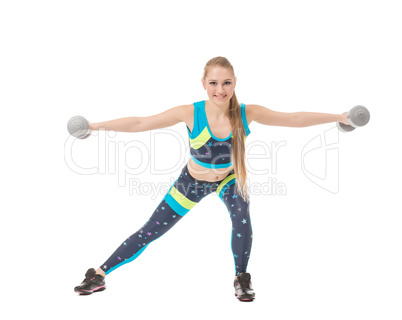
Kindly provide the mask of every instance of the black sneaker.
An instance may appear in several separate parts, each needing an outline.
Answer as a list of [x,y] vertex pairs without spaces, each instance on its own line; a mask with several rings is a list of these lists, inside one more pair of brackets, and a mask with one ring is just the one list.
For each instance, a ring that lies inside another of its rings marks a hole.
[[255,297],[255,294],[252,288],[251,283],[251,276],[249,273],[243,272],[244,273],[240,273],[234,281],[235,295],[240,301],[253,301]]
[[97,274],[96,273],[95,269],[91,268],[92,269],[88,269],[85,275],[85,278],[82,283],[78,286],[74,288],[74,291],[80,294],[81,295],[87,295],[91,294],[95,292],[104,291],[106,288],[105,282],[105,278],[101,275]]

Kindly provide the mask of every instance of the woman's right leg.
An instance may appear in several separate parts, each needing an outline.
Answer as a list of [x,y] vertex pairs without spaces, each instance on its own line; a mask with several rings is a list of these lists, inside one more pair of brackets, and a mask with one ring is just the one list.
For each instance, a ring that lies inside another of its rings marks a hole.
[[139,230],[125,240],[116,250],[99,268],[107,275],[114,270],[123,265],[136,259],[146,248],[149,244],[160,237],[168,231],[189,211],[205,196],[205,194],[192,192],[194,189],[194,183],[188,176],[187,164],[183,169],[179,177],[171,187],[150,218]]

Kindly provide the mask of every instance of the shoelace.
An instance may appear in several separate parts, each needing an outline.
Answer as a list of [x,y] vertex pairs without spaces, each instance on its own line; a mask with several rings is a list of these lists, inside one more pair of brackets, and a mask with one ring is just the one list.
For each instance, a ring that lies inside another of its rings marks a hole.
[[247,284],[246,282],[242,282],[237,279],[236,281],[237,285],[239,285],[243,290]]
[[83,281],[89,281],[87,282],[92,281],[95,279],[96,275],[96,273],[89,272],[91,273],[87,273],[85,276],[85,280]]
[[242,282],[238,281],[238,283],[239,283],[242,290],[244,291],[248,290],[252,290],[250,281],[246,282],[247,281]]

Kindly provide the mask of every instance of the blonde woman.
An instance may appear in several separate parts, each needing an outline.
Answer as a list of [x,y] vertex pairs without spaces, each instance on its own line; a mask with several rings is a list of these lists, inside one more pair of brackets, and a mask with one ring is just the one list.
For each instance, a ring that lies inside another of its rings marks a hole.
[[251,277],[247,270],[253,238],[249,207],[249,196],[246,183],[247,174],[245,164],[245,141],[250,132],[249,126],[252,121],[265,125],[296,127],[303,127],[332,122],[348,123],[346,114],[331,114],[304,112],[288,113],[277,112],[258,105],[239,104],[235,93],[236,79],[233,67],[225,57],[215,57],[206,63],[202,80],[202,84],[208,95],[208,99],[191,104],[178,106],[156,115],[147,117],[131,117],[90,124],[90,131],[101,129],[125,132],[139,132],[172,126],[180,122],[186,123],[189,138],[191,158],[149,219],[139,230],[125,240],[107,260],[97,269],[88,269],[84,281],[74,289],[78,294],[85,295],[106,289],[105,277],[121,266],[136,259],[146,248],[149,244],[163,235],[188,213],[194,206],[211,193],[216,192],[228,210],[232,224],[232,247],[235,269],[234,289],[236,297],[241,301],[252,301],[256,297],[251,285]]

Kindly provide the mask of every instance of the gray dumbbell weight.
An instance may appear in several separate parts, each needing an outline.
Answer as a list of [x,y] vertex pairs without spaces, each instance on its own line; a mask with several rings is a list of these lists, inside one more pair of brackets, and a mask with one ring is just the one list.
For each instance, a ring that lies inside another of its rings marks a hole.
[[85,139],[90,136],[89,123],[84,117],[80,116],[74,116],[68,121],[67,128],[69,133],[73,136],[80,139]]
[[345,132],[349,132],[354,130],[359,127],[361,127],[365,125],[369,122],[370,118],[370,114],[368,110],[368,109],[363,106],[358,105],[351,109],[347,114],[347,118],[350,125],[348,125],[338,122],[337,125],[340,131]]

